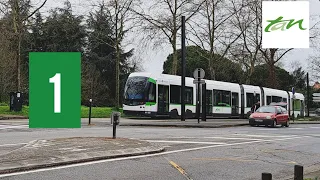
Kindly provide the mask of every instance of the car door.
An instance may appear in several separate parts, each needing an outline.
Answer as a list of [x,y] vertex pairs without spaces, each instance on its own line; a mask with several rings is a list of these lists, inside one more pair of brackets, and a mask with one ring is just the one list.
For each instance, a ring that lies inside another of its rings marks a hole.
[[283,122],[283,114],[280,108],[278,107],[276,107],[276,111],[277,115],[276,116],[277,122]]
[[285,108],[281,107],[282,112],[283,116],[283,121],[286,122],[289,118],[289,116],[287,110]]

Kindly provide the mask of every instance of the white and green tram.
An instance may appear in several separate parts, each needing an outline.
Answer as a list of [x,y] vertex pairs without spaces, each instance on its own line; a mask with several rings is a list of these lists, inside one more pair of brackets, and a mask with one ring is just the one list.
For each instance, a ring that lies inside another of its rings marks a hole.
[[[207,117],[242,118],[247,118],[253,105],[259,101],[261,106],[264,105],[268,105],[271,103],[283,103],[291,116],[294,109],[294,116],[305,116],[304,96],[301,94],[296,92],[294,97],[291,92],[280,90],[256,86],[217,81],[211,80],[205,80],[206,84],[206,90],[201,90],[206,93],[205,97],[200,100],[205,105]],[[175,118],[181,115],[181,76],[162,74],[156,74],[145,72],[136,72],[129,75],[124,91],[124,95],[123,112],[127,115],[136,115],[153,117],[164,116]],[[187,117],[194,117],[196,113],[196,86],[193,82],[193,78],[186,77],[185,86],[185,95],[186,113]],[[294,108],[292,105],[294,100]]]

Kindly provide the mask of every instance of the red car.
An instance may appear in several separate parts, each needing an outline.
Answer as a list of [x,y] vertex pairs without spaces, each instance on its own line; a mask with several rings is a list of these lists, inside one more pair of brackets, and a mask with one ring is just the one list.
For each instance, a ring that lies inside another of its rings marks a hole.
[[265,126],[271,125],[271,127],[275,127],[275,126],[280,124],[283,126],[289,127],[289,117],[288,113],[286,109],[280,106],[272,106],[268,105],[270,106],[262,106],[255,111],[257,112],[252,113],[249,118],[249,123],[251,126],[260,125],[267,125]]

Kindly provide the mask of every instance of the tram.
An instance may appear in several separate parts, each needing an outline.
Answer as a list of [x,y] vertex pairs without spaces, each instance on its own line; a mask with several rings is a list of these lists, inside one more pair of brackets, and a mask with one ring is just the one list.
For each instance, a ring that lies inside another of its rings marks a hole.
[[[205,80],[205,87],[203,85],[201,90],[205,95],[200,100],[205,108],[205,111],[208,118],[247,118],[250,114],[251,108],[255,103],[260,102],[260,106],[269,105],[272,103],[283,103],[290,116],[304,116],[305,112],[305,99],[302,93],[295,93],[294,95],[290,92],[281,90],[249,85],[210,80]],[[174,118],[176,118],[181,115],[181,76],[170,75],[166,74],[155,74],[147,72],[136,72],[130,74],[127,80],[124,91],[123,113],[127,115],[135,115],[153,117],[164,116]],[[196,86],[193,82],[193,78],[186,77],[185,84],[185,99],[186,113],[187,117],[194,117],[196,113]]]

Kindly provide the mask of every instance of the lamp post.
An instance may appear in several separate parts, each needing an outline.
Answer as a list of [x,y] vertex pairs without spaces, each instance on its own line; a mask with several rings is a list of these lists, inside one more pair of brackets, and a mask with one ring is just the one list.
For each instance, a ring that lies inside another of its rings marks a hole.
[[90,99],[89,102],[90,102],[89,113],[89,121],[88,125],[91,125],[91,113],[92,103],[92,99]]

